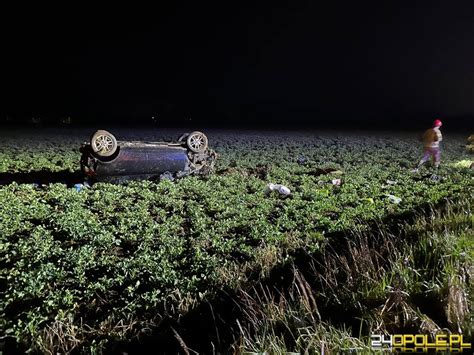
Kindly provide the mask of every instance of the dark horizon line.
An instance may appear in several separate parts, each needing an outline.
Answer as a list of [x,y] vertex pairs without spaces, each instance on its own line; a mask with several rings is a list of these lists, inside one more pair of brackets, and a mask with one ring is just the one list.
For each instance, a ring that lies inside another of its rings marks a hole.
[[[326,119],[315,122],[311,122],[302,120],[293,120],[293,121],[273,119],[274,120],[261,120],[258,122],[242,119],[243,120],[226,120],[225,122],[214,120],[179,120],[175,119],[167,121],[154,122],[144,119],[140,120],[134,119],[124,120],[110,119],[73,121],[69,124],[60,123],[59,119],[55,120],[48,120],[36,124],[28,121],[20,122],[16,121],[6,122],[0,122],[0,128],[22,129],[47,128],[94,128],[107,129],[107,127],[142,128],[158,129],[161,128],[188,128],[195,129],[201,127],[219,129],[256,129],[268,131],[315,129],[338,130],[367,130],[418,131],[431,126],[431,124],[436,117],[431,117],[414,121],[413,118],[399,118],[388,120],[367,119],[362,121],[355,119]],[[443,121],[443,129],[447,131],[461,131],[469,133],[474,129],[474,118],[470,116],[469,117],[447,118],[440,117]]]

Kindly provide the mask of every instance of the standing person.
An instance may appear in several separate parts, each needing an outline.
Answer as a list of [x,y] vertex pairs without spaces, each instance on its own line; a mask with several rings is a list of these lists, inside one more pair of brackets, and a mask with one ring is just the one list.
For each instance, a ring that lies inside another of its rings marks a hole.
[[424,148],[424,152],[423,156],[418,165],[413,171],[418,172],[419,168],[431,158],[432,158],[433,162],[435,168],[438,169],[440,164],[440,158],[441,154],[440,149],[440,143],[442,140],[442,135],[440,129],[442,125],[441,120],[437,119],[433,122],[433,127],[425,131],[422,137],[422,140]]

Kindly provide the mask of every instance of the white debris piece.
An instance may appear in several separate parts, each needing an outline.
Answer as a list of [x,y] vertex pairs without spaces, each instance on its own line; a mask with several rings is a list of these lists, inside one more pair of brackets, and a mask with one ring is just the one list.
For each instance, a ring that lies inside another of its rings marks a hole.
[[398,197],[393,195],[388,194],[385,196],[387,196],[389,200],[393,203],[398,204],[402,201],[402,199]]
[[340,186],[342,182],[341,179],[334,179],[330,182],[332,182],[332,184],[336,186]]
[[274,191],[277,191],[280,195],[285,196],[287,196],[291,194],[291,190],[287,187],[283,185],[279,184],[277,184],[269,183],[266,188],[265,191],[266,194],[268,194]]

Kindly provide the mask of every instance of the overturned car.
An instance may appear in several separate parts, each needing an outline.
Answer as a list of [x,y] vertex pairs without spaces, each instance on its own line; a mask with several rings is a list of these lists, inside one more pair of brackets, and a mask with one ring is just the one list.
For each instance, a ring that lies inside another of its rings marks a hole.
[[184,133],[176,142],[119,141],[110,132],[103,130],[98,130],[92,136],[89,142],[84,143],[81,147],[81,169],[84,174],[95,181],[111,182],[118,183],[130,180],[145,179],[175,178],[193,174],[206,175],[212,173],[217,155],[213,150],[209,149],[207,137],[201,132]]

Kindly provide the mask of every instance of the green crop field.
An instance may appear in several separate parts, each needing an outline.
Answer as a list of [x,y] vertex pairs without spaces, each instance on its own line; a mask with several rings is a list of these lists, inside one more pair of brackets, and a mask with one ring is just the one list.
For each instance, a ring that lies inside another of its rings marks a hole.
[[[421,148],[415,134],[374,133],[218,131],[207,131],[210,145],[219,155],[215,173],[206,178],[190,176],[178,180],[157,182],[137,181],[122,185],[99,183],[78,191],[65,183],[37,184],[14,182],[16,176],[36,172],[75,172],[79,167],[79,143],[88,140],[91,131],[82,129],[60,130],[44,129],[37,132],[0,131],[0,175],[10,183],[0,186],[0,329],[3,341],[17,343],[18,349],[55,353],[72,351],[99,352],[113,342],[130,340],[148,333],[165,318],[178,319],[223,289],[243,289],[257,278],[264,277],[275,267],[291,260],[298,249],[313,253],[321,249],[328,238],[350,230],[368,228],[368,222],[378,222],[409,213],[423,206],[457,198],[472,199],[474,176],[469,166],[473,159],[464,149],[466,136],[446,134],[443,144],[442,165],[436,179],[431,179],[433,171],[425,167],[418,173],[409,172],[421,158]],[[160,140],[167,137],[177,138],[182,131],[117,130],[112,132],[120,139]],[[265,195],[267,183],[283,184],[291,190],[291,196]],[[340,186],[332,182],[340,178]]]

